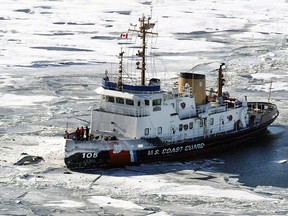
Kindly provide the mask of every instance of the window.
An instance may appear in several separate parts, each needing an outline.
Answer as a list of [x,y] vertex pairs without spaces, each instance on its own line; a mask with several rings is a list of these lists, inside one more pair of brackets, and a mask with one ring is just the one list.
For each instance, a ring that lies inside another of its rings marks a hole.
[[116,97],[116,103],[123,104],[124,104],[124,98]]
[[134,101],[130,99],[126,99],[126,104],[129,105],[134,106]]
[[179,131],[182,131],[183,129],[183,124],[179,124]]
[[145,106],[149,106],[150,102],[149,104],[149,100],[145,100]]
[[199,125],[200,123],[200,127],[203,127],[203,121],[201,119]]
[[214,123],[214,118],[211,118],[210,121],[210,125],[213,125]]
[[159,106],[155,106],[154,108],[153,106],[153,111],[160,111],[161,109],[161,107]]
[[189,129],[193,129],[193,122],[190,122],[189,125]]
[[158,127],[157,133],[160,134],[162,134],[162,127]]
[[149,135],[149,128],[145,128],[144,133],[146,136]]
[[111,96],[107,96],[106,99],[107,102],[110,102],[114,103],[115,101],[114,102],[114,97]]
[[160,99],[154,99],[152,103],[153,106],[156,106],[161,105],[162,100]]

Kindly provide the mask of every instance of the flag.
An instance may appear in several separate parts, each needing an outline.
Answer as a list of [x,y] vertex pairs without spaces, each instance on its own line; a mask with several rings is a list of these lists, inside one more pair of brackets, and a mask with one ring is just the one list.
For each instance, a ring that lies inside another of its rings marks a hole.
[[120,38],[128,38],[128,33],[121,33],[120,36]]

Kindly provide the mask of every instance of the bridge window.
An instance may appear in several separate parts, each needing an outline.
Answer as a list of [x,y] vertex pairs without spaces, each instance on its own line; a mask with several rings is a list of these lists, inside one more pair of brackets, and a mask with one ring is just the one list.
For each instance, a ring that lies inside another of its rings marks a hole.
[[149,128],[145,128],[144,133],[146,136],[149,135]]
[[110,96],[107,96],[106,99],[107,102],[111,102],[114,103],[115,102],[114,97]]
[[156,106],[161,105],[162,100],[160,99],[154,99],[152,103],[153,106]]
[[199,125],[200,123],[200,127],[203,127],[203,121],[201,119]]
[[126,104],[129,105],[134,106],[134,101],[130,99],[126,99]]
[[210,125],[213,125],[214,123],[214,118],[211,118],[210,121]]
[[150,102],[149,104],[149,100],[145,100],[145,106],[149,106]]
[[124,104],[124,98],[118,97],[116,97],[116,103],[123,104]]

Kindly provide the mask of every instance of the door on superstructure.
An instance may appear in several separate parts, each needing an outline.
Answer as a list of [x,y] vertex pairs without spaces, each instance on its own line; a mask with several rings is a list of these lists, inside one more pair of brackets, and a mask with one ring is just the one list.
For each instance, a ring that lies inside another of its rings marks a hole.
[[176,128],[174,124],[175,123],[170,123],[169,132],[169,140],[170,138],[173,142],[175,140],[176,136]]
[[224,131],[225,127],[224,116],[220,116],[219,123],[219,131],[222,132]]

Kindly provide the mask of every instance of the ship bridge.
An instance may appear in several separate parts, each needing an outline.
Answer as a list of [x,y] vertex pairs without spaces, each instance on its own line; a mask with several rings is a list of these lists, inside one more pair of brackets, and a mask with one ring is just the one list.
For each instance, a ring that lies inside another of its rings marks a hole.
[[107,89],[101,87],[96,89],[96,93],[101,95],[99,107],[92,110],[98,110],[102,112],[114,113],[117,114],[137,117],[141,117],[150,115],[153,110],[157,106],[161,106],[163,103],[163,94],[158,92],[137,94],[128,92],[118,91]]

